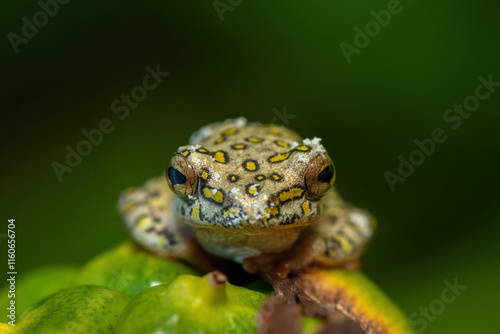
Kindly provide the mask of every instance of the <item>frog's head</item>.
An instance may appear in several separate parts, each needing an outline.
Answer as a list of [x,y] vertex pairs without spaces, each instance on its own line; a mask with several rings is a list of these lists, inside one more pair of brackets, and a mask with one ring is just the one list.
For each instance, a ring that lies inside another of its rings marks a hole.
[[177,196],[175,208],[193,226],[214,225],[239,228],[283,226],[288,225],[309,225],[320,210],[320,200],[333,185],[335,178],[335,167],[318,138],[302,140],[297,134],[283,127],[272,125],[263,125],[256,123],[247,124],[239,120],[230,120],[203,128],[191,138],[192,145],[180,147],[172,158],[166,172],[168,185]]

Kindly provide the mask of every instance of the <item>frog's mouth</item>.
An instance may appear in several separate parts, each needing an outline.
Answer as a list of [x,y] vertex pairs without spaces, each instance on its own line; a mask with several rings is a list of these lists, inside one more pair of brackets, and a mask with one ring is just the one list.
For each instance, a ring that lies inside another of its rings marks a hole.
[[175,206],[176,210],[184,219],[187,224],[193,226],[216,226],[228,228],[245,229],[279,228],[311,225],[318,212],[318,206],[316,202],[312,202],[305,199],[298,201],[289,201],[283,204],[274,198],[264,198],[264,200],[253,200],[238,201],[236,200],[228,201],[222,206],[214,206],[211,202],[207,203],[198,199],[191,201],[183,201],[178,199]]

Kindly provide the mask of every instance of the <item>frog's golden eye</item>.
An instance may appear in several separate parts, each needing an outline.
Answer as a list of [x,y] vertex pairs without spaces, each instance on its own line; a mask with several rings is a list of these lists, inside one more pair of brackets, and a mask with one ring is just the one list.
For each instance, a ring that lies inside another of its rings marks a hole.
[[313,198],[317,198],[324,195],[333,185],[335,180],[335,168],[330,158],[326,156],[325,157],[319,156],[312,161],[306,170],[305,177],[305,182],[307,190],[309,194]]
[[198,180],[198,176],[196,171],[186,158],[181,155],[175,155],[171,160],[167,168],[166,173],[167,182],[172,191],[179,197],[186,198],[190,195],[195,194],[197,190]]

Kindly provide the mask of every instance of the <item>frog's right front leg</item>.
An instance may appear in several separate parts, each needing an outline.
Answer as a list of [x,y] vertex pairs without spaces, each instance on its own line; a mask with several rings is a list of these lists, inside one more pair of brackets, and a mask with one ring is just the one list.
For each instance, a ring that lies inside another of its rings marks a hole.
[[173,210],[172,203],[174,196],[163,177],[159,177],[150,180],[141,187],[127,189],[121,194],[118,205],[118,209],[132,238],[141,245],[147,249],[164,258],[184,260],[203,270],[209,270],[209,256],[204,252],[196,241],[189,234],[185,227],[178,222],[178,218]]

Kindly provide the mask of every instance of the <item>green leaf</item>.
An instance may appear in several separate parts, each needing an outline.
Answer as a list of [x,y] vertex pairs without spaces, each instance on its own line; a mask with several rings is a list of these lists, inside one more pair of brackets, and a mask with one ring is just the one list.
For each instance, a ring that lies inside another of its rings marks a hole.
[[[72,265],[61,265],[55,264],[38,268],[30,271],[23,275],[21,274],[16,282],[15,293],[16,321],[19,321],[30,307],[40,301],[44,298],[56,292],[60,289],[68,286],[70,281],[77,271],[77,267]],[[15,300],[8,298],[10,287],[6,286],[0,293],[0,306],[3,311],[10,305],[10,300]]]
[[65,334],[69,333],[76,334],[113,334],[120,314],[129,301],[131,299],[123,293],[102,287],[90,286],[81,285],[67,288],[57,293],[29,312],[16,328],[15,334],[30,334],[34,333],[53,334]]
[[259,307],[266,297],[261,293],[232,285],[227,282],[214,286],[209,279],[209,275],[200,278],[190,275],[182,275],[169,284],[160,285],[146,290],[139,294],[127,307],[123,312],[119,322],[117,334],[181,333],[195,333],[202,332],[207,334],[212,333],[216,334],[225,333],[255,333],[255,318]]
[[148,288],[153,286],[170,282],[178,276],[184,274],[188,274],[197,275],[197,271],[182,262],[164,259],[157,256],[144,250],[131,241],[127,241],[113,249],[102,254],[87,263],[77,275],[72,283],[76,285],[81,284],[104,286],[120,291],[131,297]]

